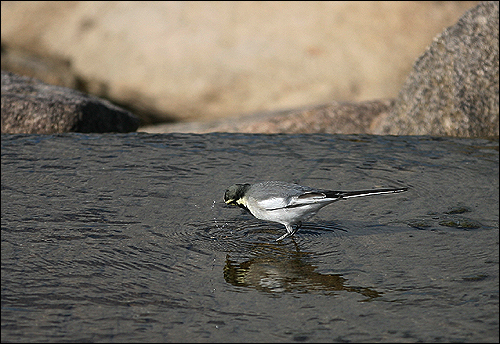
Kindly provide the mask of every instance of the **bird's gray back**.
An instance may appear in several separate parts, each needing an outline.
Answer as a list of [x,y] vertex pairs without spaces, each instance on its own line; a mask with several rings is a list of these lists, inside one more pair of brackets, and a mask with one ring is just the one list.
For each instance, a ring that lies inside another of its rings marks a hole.
[[295,184],[278,181],[268,181],[254,184],[250,187],[247,193],[248,197],[253,197],[258,199],[273,198],[286,198],[290,197],[299,196],[305,192],[320,191],[315,189],[308,187]]

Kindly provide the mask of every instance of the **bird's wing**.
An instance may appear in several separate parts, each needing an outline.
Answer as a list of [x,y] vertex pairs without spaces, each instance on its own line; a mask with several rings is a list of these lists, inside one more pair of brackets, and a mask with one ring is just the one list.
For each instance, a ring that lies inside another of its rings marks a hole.
[[340,198],[340,195],[328,194],[324,192],[320,191],[313,191],[309,192],[306,192],[300,195],[296,196],[290,198],[289,202],[288,207],[294,207],[319,203],[327,203],[332,202]]
[[261,199],[262,195],[259,197],[252,195],[254,202],[261,208],[269,211],[287,208],[291,208],[304,206],[321,203],[323,204],[332,202],[342,197],[341,192],[328,191],[324,190],[320,190],[293,184],[287,184],[284,186],[276,182],[272,185],[266,187],[267,198]]

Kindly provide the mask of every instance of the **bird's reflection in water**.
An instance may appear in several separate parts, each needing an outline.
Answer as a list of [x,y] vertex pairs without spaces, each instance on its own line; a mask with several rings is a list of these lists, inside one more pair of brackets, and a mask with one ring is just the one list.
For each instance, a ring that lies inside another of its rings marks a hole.
[[283,247],[278,248],[275,246],[271,253],[269,249],[259,250],[261,254],[256,257],[240,263],[237,262],[227,255],[224,270],[224,277],[227,282],[236,286],[254,288],[263,292],[274,293],[294,292],[305,293],[316,290],[337,292],[338,291],[355,292],[367,297],[364,301],[369,301],[375,298],[380,297],[382,293],[367,287],[350,286],[346,286],[348,280],[344,278],[341,274],[322,274],[315,271],[317,267],[307,262],[311,253],[303,253],[298,250],[294,252],[287,250]]

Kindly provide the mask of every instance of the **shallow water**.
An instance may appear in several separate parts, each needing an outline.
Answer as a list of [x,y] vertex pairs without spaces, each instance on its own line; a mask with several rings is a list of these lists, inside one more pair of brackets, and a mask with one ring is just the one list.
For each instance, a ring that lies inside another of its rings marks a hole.
[[[2,341],[15,342],[125,342],[178,341],[201,342],[323,342],[342,341],[365,342],[410,342],[425,341],[482,342],[498,340],[498,233],[499,223],[498,142],[489,140],[355,135],[135,134],[114,135],[2,135]],[[342,190],[410,186],[409,192],[350,199],[327,206],[305,224],[293,240],[273,241],[285,232],[282,225],[260,221],[239,209],[222,204],[223,191],[233,183],[282,180],[315,187]]]

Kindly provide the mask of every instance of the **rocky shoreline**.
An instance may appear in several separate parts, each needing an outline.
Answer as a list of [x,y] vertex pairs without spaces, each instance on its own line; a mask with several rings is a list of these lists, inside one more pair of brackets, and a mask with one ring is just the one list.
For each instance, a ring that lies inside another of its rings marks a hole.
[[448,28],[438,35],[415,63],[397,98],[366,101],[334,101],[287,110],[259,112],[248,115],[210,119],[204,118],[181,122],[139,126],[139,118],[146,123],[139,110],[131,112],[123,109],[106,100],[61,86],[53,86],[36,79],[18,75],[2,70],[2,133],[116,132],[130,132],[137,131],[155,133],[182,132],[201,133],[216,132],[283,133],[320,133],[458,136],[459,137],[499,137],[499,131],[499,28],[499,2],[481,2],[462,16],[455,25]]

